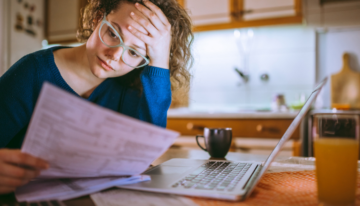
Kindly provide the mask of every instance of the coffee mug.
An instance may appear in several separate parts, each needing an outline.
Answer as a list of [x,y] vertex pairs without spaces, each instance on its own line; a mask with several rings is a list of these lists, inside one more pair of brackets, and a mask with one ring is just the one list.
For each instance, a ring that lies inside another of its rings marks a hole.
[[[204,128],[204,135],[197,135],[196,137],[196,141],[199,147],[210,154],[211,157],[220,158],[224,158],[228,152],[230,148],[232,140],[232,129],[230,128]],[[203,148],[199,143],[198,139],[199,137],[203,137],[205,141],[205,144],[206,148]]]

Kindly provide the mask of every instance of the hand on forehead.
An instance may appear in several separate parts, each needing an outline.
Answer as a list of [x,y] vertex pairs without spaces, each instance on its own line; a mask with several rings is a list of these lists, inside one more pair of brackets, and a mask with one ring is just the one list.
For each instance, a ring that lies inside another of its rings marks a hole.
[[[128,26],[135,23],[135,21],[130,17],[130,13],[133,12],[138,15],[144,18],[147,18],[136,8],[134,3],[126,2],[122,2],[121,4],[120,2],[118,9],[114,10],[110,13],[112,17],[112,20],[119,24],[122,28],[123,29],[129,28],[128,27]],[[138,29],[140,30],[140,31],[146,34],[148,34],[148,32],[142,27]]]

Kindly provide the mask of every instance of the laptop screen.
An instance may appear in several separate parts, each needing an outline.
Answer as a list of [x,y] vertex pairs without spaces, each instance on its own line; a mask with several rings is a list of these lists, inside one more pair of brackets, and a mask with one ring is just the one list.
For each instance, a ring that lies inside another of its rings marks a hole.
[[252,182],[246,197],[250,194],[265,172],[269,167],[271,163],[284,145],[294,132],[310,108],[312,104],[315,100],[322,87],[326,84],[327,80],[327,78],[325,78],[322,82],[318,84],[309,97],[302,108],[297,115],[286,131],[282,137],[279,141],[277,145],[272,152],[268,157],[264,163],[262,164],[262,168],[259,172],[256,178]]

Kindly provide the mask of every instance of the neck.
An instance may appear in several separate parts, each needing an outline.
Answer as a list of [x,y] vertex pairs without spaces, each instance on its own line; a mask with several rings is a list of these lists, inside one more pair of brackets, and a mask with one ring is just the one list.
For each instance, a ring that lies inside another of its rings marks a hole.
[[74,73],[81,79],[94,86],[95,87],[105,80],[97,77],[92,73],[90,67],[86,52],[86,44],[83,44],[83,45],[76,47],[73,48],[71,52],[68,53],[68,57],[73,64],[74,66]]

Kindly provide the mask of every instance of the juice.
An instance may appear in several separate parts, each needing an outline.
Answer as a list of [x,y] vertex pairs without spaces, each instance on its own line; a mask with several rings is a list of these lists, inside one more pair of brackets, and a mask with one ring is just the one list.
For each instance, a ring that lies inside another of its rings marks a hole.
[[359,144],[358,140],[342,138],[320,138],[314,141],[314,149],[316,160],[316,172],[318,191],[318,198],[320,202],[330,204],[338,205],[354,204],[355,200],[357,175],[357,163],[359,152]]

